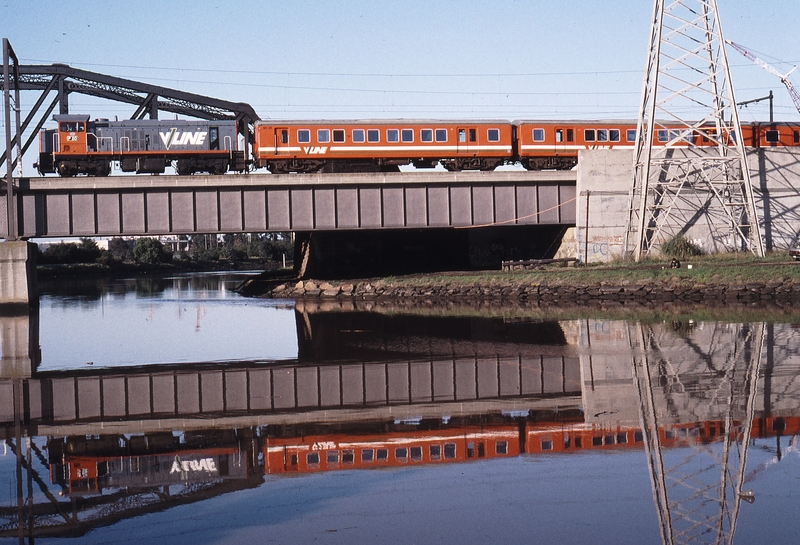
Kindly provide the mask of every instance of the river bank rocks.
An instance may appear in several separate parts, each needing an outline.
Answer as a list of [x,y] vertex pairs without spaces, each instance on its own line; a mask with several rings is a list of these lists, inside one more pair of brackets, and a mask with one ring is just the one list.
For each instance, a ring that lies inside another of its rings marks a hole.
[[415,285],[381,280],[337,283],[306,280],[280,284],[267,291],[263,296],[277,298],[353,298],[362,299],[385,298],[397,299],[408,298],[471,298],[516,300],[589,304],[593,302],[619,302],[632,301],[661,303],[670,302],[693,302],[714,301],[724,303],[741,303],[770,302],[800,304],[800,283],[789,280],[769,283],[752,283],[736,285],[675,283],[668,281],[656,281],[638,284],[623,282],[619,284],[602,283],[595,285],[569,284],[523,284],[508,282],[485,285],[465,285],[437,284]]

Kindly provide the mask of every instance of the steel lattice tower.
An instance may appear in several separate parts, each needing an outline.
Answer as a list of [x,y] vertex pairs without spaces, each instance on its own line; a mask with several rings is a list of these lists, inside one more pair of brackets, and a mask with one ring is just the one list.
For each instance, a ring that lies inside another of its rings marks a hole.
[[704,249],[714,252],[744,250],[763,256],[764,252],[744,145],[719,17],[716,0],[655,0],[646,72],[644,78],[635,150],[632,182],[629,196],[630,208],[625,239],[625,253],[639,260],[677,234],[687,234],[695,226],[697,234],[709,237]]

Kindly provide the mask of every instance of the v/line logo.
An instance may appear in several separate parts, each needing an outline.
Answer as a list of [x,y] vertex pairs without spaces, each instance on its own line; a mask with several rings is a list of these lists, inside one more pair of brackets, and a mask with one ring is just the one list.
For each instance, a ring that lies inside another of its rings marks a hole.
[[176,128],[171,128],[169,132],[159,132],[160,137],[166,149],[170,149],[171,146],[192,145],[202,145],[205,141],[207,135],[207,131],[189,132],[178,132]]

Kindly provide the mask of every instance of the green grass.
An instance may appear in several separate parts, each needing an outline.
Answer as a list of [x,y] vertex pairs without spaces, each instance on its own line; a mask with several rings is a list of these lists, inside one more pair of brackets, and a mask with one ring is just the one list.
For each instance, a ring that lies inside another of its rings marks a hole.
[[706,256],[683,260],[681,269],[670,269],[668,261],[619,262],[610,264],[570,267],[551,265],[541,270],[530,270],[510,272],[492,271],[422,274],[372,280],[373,285],[386,287],[440,285],[448,287],[538,285],[641,285],[654,282],[662,282],[673,286],[706,285],[738,285],[752,283],[800,283],[800,263],[795,263],[785,254],[775,254],[759,259],[746,255]]

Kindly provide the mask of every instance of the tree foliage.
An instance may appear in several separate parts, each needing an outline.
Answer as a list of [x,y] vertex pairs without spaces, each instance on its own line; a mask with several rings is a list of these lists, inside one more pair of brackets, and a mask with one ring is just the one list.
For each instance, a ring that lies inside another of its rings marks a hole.
[[134,244],[133,251],[133,256],[136,261],[140,263],[151,264],[156,264],[166,262],[171,258],[170,254],[166,252],[162,244],[158,239],[143,237],[137,239]]

